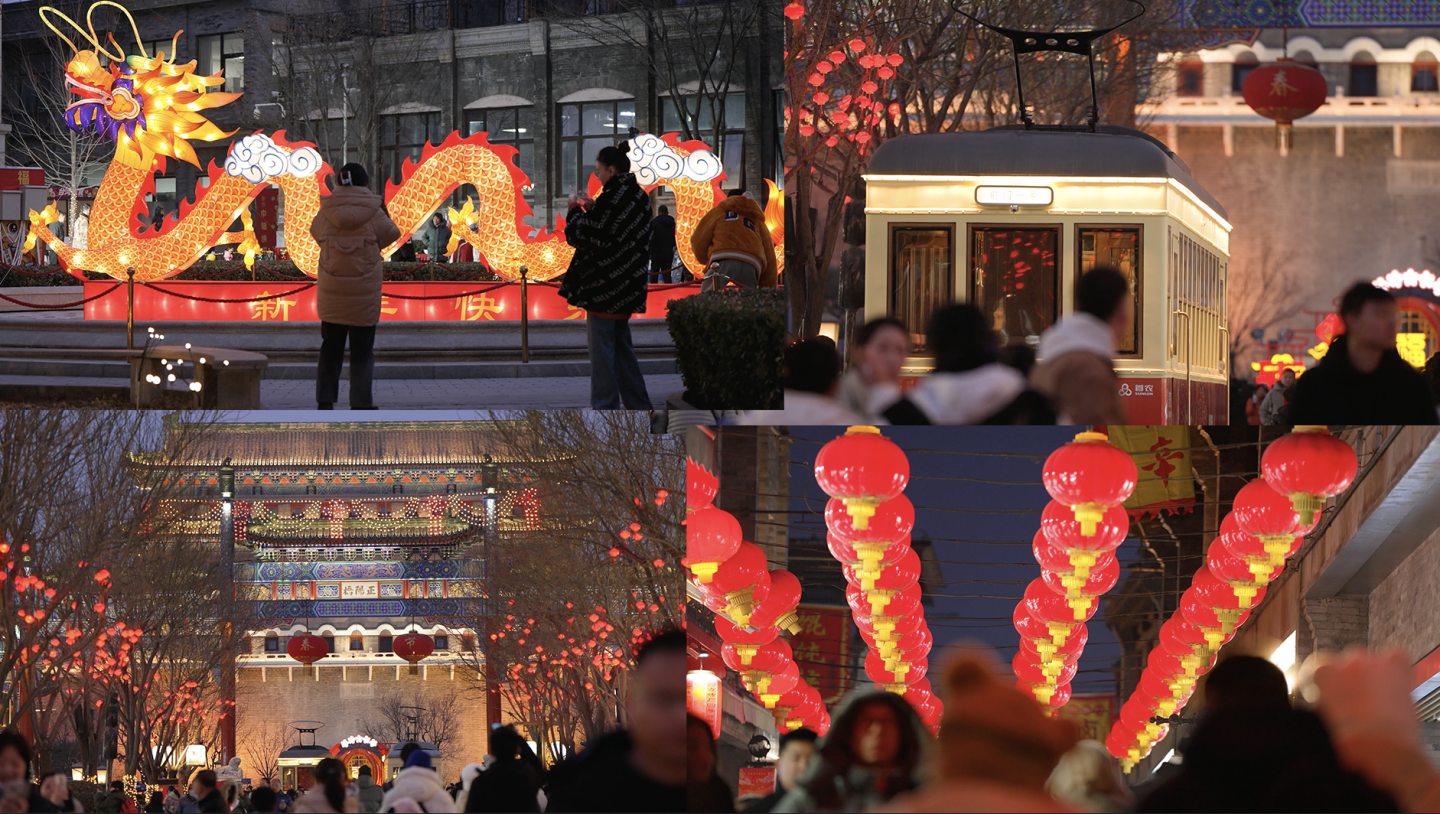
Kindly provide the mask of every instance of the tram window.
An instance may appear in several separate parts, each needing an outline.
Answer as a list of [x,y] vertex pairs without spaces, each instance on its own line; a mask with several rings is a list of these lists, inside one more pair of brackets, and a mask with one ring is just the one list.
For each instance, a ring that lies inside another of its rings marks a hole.
[[1111,228],[1077,227],[1078,242],[1079,276],[1097,266],[1108,266],[1115,269],[1125,276],[1128,282],[1133,304],[1132,317],[1129,331],[1116,348],[1119,354],[1139,354],[1141,297],[1140,254],[1141,236],[1139,227]]
[[952,226],[894,226],[891,230],[890,284],[891,314],[909,327],[912,350],[924,349],[926,327],[933,312],[954,302],[952,259],[954,251]]
[[1003,344],[1038,344],[1039,335],[1057,319],[1057,289],[1059,228],[1018,229],[1011,227],[971,227],[972,302],[991,318]]

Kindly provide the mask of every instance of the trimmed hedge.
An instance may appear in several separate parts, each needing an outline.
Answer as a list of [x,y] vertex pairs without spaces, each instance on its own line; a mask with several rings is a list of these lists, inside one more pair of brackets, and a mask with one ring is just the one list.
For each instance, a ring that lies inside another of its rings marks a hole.
[[676,347],[677,363],[686,389],[684,399],[696,408],[716,410],[775,409],[783,408],[783,381],[784,293],[778,289],[751,289],[707,292],[668,302],[666,323]]
[[[291,261],[257,261],[253,271],[244,267],[243,261],[199,261],[183,272],[167,279],[177,281],[281,282],[308,279]],[[387,278],[399,281],[498,281],[502,279],[480,263],[446,263],[447,268],[408,261],[382,263]],[[58,266],[26,267],[13,270],[0,267],[0,287],[43,286],[71,286],[80,284],[78,280]],[[102,281],[112,279],[107,275],[86,271],[87,279]],[[399,274],[418,266],[422,267],[407,274]]]

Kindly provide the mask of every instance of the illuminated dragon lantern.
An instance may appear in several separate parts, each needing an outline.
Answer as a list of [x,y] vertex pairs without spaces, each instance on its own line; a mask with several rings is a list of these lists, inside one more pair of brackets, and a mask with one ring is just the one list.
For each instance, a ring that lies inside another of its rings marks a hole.
[[[291,260],[308,276],[317,276],[320,249],[308,231],[332,170],[311,143],[287,141],[283,130],[271,136],[258,131],[234,142],[223,165],[210,164],[207,185],[196,189],[195,203],[182,203],[178,214],[142,234],[146,194],[153,192],[155,172],[163,172],[168,159],[201,166],[190,141],[213,141],[233,136],[207,120],[201,111],[229,104],[242,94],[206,90],[224,85],[223,73],[207,76],[195,74],[196,62],[176,63],[172,52],[147,55],[130,12],[112,0],[101,0],[90,7],[84,28],[53,7],[40,8],[41,19],[76,52],[66,66],[64,83],[75,96],[64,113],[67,125],[78,132],[96,132],[115,142],[116,151],[91,208],[87,250],[74,249],[57,239],[47,226],[59,219],[54,206],[31,213],[26,252],[41,240],[70,268],[92,270],[123,280],[132,266],[138,281],[156,281],[179,273],[218,245],[237,244],[249,267],[259,249],[248,205],[270,184],[282,189],[287,213],[283,236]],[[464,239],[490,268],[506,279],[518,279],[523,265],[532,280],[546,280],[564,273],[574,251],[563,241],[563,217],[553,230],[533,231],[523,220],[532,213],[520,190],[531,182],[514,164],[515,147],[489,144],[484,132],[464,138],[455,132],[440,145],[426,145],[419,161],[405,160],[399,181],[386,184],[387,210],[402,232],[401,239],[381,251],[387,258],[430,218],[462,184],[473,184],[480,197],[458,210],[446,207],[454,233],[447,254]],[[675,193],[677,242],[684,264],[699,272],[689,239],[699,219],[723,197],[721,164],[702,142],[642,134],[630,139],[630,153],[638,181],[648,190],[666,185]],[[101,6],[115,7],[129,20],[140,53],[127,56],[111,34],[102,44],[91,18]],[[765,218],[783,263],[780,196],[769,181],[771,195]],[[92,47],[82,50],[50,18],[64,21]],[[591,176],[590,191],[598,194],[598,182]],[[240,230],[226,231],[239,219]]]

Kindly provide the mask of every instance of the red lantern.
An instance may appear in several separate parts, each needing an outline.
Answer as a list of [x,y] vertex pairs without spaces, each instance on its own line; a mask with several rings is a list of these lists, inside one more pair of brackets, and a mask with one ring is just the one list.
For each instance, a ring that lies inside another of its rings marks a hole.
[[928,660],[923,659],[912,663],[897,662],[892,669],[877,652],[872,650],[866,655],[865,668],[867,676],[878,685],[900,685],[907,686],[925,677],[928,667]]
[[1031,615],[1025,601],[1018,602],[1012,616],[1014,624],[1021,637],[1022,645],[1026,645],[1026,649],[1039,655],[1042,661],[1051,659],[1057,651],[1053,636],[1047,623],[1040,621]]
[[1272,566],[1283,564],[1287,552],[1293,543],[1301,522],[1289,498],[1272,489],[1263,477],[1254,479],[1241,488],[1235,497],[1232,510],[1236,523],[1241,530],[1260,539],[1271,558],[1270,562]]
[[841,498],[856,530],[865,530],[877,506],[900,495],[908,483],[909,473],[908,460],[903,451],[874,427],[853,425],[846,434],[827,443],[817,455],[815,466],[816,481],[828,496]]
[[916,584],[905,590],[894,593],[885,604],[882,613],[875,613],[871,597],[853,585],[847,586],[846,597],[854,616],[868,616],[873,620],[885,617],[908,616],[913,614],[919,609],[921,601],[921,587]]
[[[1211,544],[1207,553],[1206,565],[1212,575],[1231,586],[1241,609],[1251,607],[1257,599],[1257,595],[1269,581],[1283,571],[1283,566],[1271,569],[1263,582],[1258,582],[1247,561],[1235,556],[1225,545],[1223,540],[1217,537]],[[1269,568],[1268,557],[1264,565]]]
[[1173,676],[1166,676],[1157,670],[1147,669],[1142,671],[1141,678],[1137,686],[1137,692],[1143,693],[1157,702],[1161,715],[1167,717],[1183,706],[1193,691],[1193,685],[1185,686]]
[[733,622],[723,615],[717,615],[714,620],[717,633],[722,641],[739,645],[757,646],[767,644],[777,639],[779,632],[774,625],[764,626],[757,625],[750,629],[737,627]]
[[1248,618],[1249,610],[1242,611],[1227,630],[1225,621],[1218,616],[1215,610],[1199,593],[1193,585],[1182,594],[1180,607],[1183,618],[1203,632],[1209,649],[1213,652],[1217,651],[1234,636],[1234,630]]
[[[1229,583],[1221,580],[1212,574],[1205,565],[1197,570],[1192,579],[1192,585],[1201,601],[1210,606],[1221,623],[1222,631],[1228,634],[1238,626],[1240,615],[1249,611],[1248,607],[1241,608],[1240,603]],[[1263,598],[1265,589],[1257,588],[1256,602]]]
[[1138,734],[1126,723],[1118,721],[1112,724],[1111,730],[1106,740],[1106,746],[1110,753],[1121,762],[1123,771],[1128,773],[1135,762],[1142,758]]
[[1074,509],[1057,501],[1050,501],[1042,512],[1041,531],[1051,545],[1065,552],[1071,563],[1076,581],[1083,581],[1097,562],[1101,554],[1112,552],[1123,543],[1129,529],[1129,517],[1123,506],[1117,505],[1106,508],[1088,535],[1083,533],[1083,524],[1076,519]]
[[780,697],[771,711],[777,726],[783,726],[786,720],[790,717],[791,711],[805,704],[810,697],[809,693],[813,690],[808,683],[801,682]]
[[1192,666],[1198,673],[1202,666],[1212,661],[1214,654],[1209,650],[1208,643],[1203,630],[1184,620],[1183,615],[1173,615],[1162,625],[1159,636],[1159,646],[1162,651],[1171,653],[1181,659],[1182,666]]
[[1159,715],[1161,704],[1157,701],[1140,693],[1134,693],[1122,706],[1119,716],[1120,720],[1125,722],[1138,731],[1144,730],[1148,739],[1152,741],[1157,740],[1161,730],[1164,725],[1155,723],[1150,719]]
[[1118,561],[1111,557],[1105,567],[1092,569],[1088,577],[1078,588],[1069,589],[1061,582],[1064,578],[1054,572],[1042,571],[1042,578],[1052,591],[1065,595],[1068,603],[1075,613],[1077,620],[1083,617],[1089,619],[1087,613],[1096,603],[1097,598],[1111,590],[1118,583],[1119,575]]
[[888,550],[896,543],[907,542],[914,525],[914,509],[907,497],[901,495],[872,507],[865,528],[853,524],[847,506],[841,499],[833,498],[826,505],[826,521],[830,534],[849,544],[861,564],[856,572],[878,574],[884,561],[896,559],[888,556]]
[[1130,455],[1110,444],[1105,433],[1081,432],[1074,440],[1052,453],[1044,464],[1042,479],[1046,489],[1052,498],[1070,507],[1081,526],[1081,536],[1093,537],[1107,507],[1122,505],[1134,491],[1138,476],[1135,464]]
[[870,611],[872,615],[898,612],[887,608],[896,596],[917,586],[921,566],[918,554],[911,549],[907,552],[908,556],[884,570],[869,589],[861,589],[870,602]]
[[784,11],[786,17],[792,20],[799,20],[804,14],[804,5],[798,2],[791,2],[785,6]]
[[762,703],[768,709],[773,709],[779,698],[802,681],[798,671],[798,667],[794,661],[788,661],[777,671],[766,675],[753,682],[747,682],[746,686],[754,692]]
[[1082,624],[1076,627],[1074,631],[1068,638],[1064,646],[1057,649],[1053,648],[1053,643],[1047,636],[1043,641],[1051,644],[1052,654],[1048,656],[1042,655],[1038,649],[1039,644],[1035,639],[1022,637],[1020,641],[1022,650],[1033,655],[1032,661],[1049,661],[1058,660],[1066,664],[1074,664],[1081,655],[1088,640],[1088,629],[1086,625]]
[[777,672],[788,662],[793,661],[793,654],[789,644],[784,640],[778,638],[764,644],[748,647],[743,651],[735,645],[726,642],[722,648],[722,659],[727,666],[741,673],[742,677]]
[[[1062,584],[1069,586],[1070,580],[1081,585],[1087,577],[1076,576],[1076,569],[1065,549],[1061,549],[1050,543],[1043,528],[1035,533],[1032,543],[1032,551],[1042,570],[1055,572],[1062,577]],[[1090,569],[1103,567],[1115,558],[1113,553],[1096,553],[1094,564],[1087,567]],[[1078,525],[1071,518],[1070,524],[1078,530]]]
[[1065,684],[1072,681],[1078,669],[1078,664],[1066,664],[1058,662],[1036,662],[1033,655],[1021,649],[1012,658],[1012,668],[1016,676],[1022,680],[1032,684],[1045,683],[1052,685]]
[[797,635],[801,629],[796,610],[801,597],[801,586],[798,579],[791,572],[783,570],[773,570],[769,572],[770,578],[770,590],[764,600],[756,605],[749,621],[751,627],[782,627]]
[[1355,452],[1348,444],[1330,434],[1325,426],[1308,426],[1302,425],[1269,446],[1262,456],[1262,471],[1267,481],[1274,490],[1290,499],[1302,526],[1312,525],[1325,500],[1342,492],[1354,481],[1358,464]]
[[1033,617],[1046,624],[1057,647],[1063,646],[1067,637],[1078,623],[1089,621],[1097,609],[1093,604],[1080,618],[1076,618],[1076,613],[1063,594],[1059,594],[1050,589],[1042,578],[1035,578],[1027,587],[1022,602]]
[[418,662],[433,653],[435,645],[434,640],[431,636],[414,632],[409,632],[393,639],[393,652],[411,664],[408,673],[412,675],[418,674]]
[[856,579],[875,579],[886,568],[902,559],[911,548],[911,539],[909,534],[891,542],[883,548],[878,560],[862,561],[860,554],[850,542],[841,538],[832,529],[827,534],[827,545],[831,555],[845,566],[849,566],[848,574],[854,574]]
[[1288,150],[1291,143],[1293,121],[1311,114],[1325,103],[1327,92],[1326,80],[1318,70],[1295,63],[1290,57],[1280,57],[1275,65],[1264,65],[1250,70],[1242,85],[1242,93],[1245,103],[1258,114],[1277,121],[1277,146],[1283,151]]
[[286,649],[289,656],[304,665],[302,674],[308,676],[313,674],[311,665],[326,656],[328,652],[328,646],[324,639],[311,633],[306,632],[290,637]]
[[885,615],[877,616],[851,614],[863,637],[883,647],[884,643],[893,642],[918,628],[923,621],[921,615],[912,613],[896,616]]
[[[1273,564],[1271,553],[1267,550],[1265,542],[1256,537],[1245,532],[1239,527],[1233,512],[1226,515],[1222,520],[1217,538],[1229,553],[1246,563],[1252,575],[1252,581],[1260,585],[1266,584],[1284,570],[1284,566]],[[1284,556],[1288,558],[1298,552],[1304,537],[1297,536],[1291,539],[1291,544]]]
[[718,491],[718,479],[702,465],[687,457],[686,471],[687,499],[687,515],[704,508],[711,504]]
[[874,630],[869,621],[870,617],[864,616],[868,626],[859,626],[862,637],[870,648],[878,651],[887,663],[898,660],[911,661],[928,656],[933,643],[933,637],[923,617],[917,617],[914,627],[891,635],[888,639],[879,641],[874,638]]
[[907,544],[898,558],[893,558],[893,552],[887,549],[887,558],[892,562],[882,563],[878,576],[860,572],[850,563],[842,564],[842,572],[849,583],[860,587],[868,593],[879,591],[895,592],[906,589],[918,581],[921,568],[920,556]]
[[724,596],[726,601],[725,612],[739,625],[746,626],[754,606],[765,599],[769,592],[770,582],[767,562],[763,551],[753,543],[747,541],[742,543],[733,556],[723,562],[713,575],[710,582],[705,588],[711,594]]
[[709,506],[690,513],[686,521],[687,566],[701,584],[709,584],[720,564],[734,556],[742,544],[742,531],[739,523],[731,514],[715,507]]

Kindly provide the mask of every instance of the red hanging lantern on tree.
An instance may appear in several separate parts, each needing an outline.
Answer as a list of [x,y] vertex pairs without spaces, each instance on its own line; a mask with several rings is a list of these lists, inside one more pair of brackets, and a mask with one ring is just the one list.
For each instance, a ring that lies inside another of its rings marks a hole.
[[1264,65],[1251,69],[1242,84],[1242,93],[1245,103],[1258,114],[1277,121],[1277,147],[1283,152],[1288,150],[1291,144],[1294,120],[1310,115],[1325,103],[1327,92],[1326,80],[1318,70],[1295,63],[1291,58],[1281,56],[1274,65]]
[[1044,464],[1042,479],[1046,489],[1053,499],[1070,507],[1081,528],[1081,536],[1093,536],[1107,509],[1124,503],[1134,491],[1138,476],[1135,464],[1130,455],[1110,444],[1105,434],[1096,432],[1081,432],[1074,440],[1052,453]]
[[1275,491],[1289,498],[1303,526],[1313,525],[1317,514],[1327,499],[1343,492],[1353,481],[1359,465],[1354,450],[1342,440],[1331,435],[1325,426],[1300,425],[1267,448],[1262,456],[1261,468],[1266,480]]
[[755,606],[749,621],[750,627],[780,627],[788,630],[793,634],[799,634],[801,627],[796,610],[801,597],[801,586],[798,579],[789,571],[777,569],[770,571],[770,590],[764,600]]
[[900,495],[908,483],[909,473],[908,459],[900,448],[882,435],[877,428],[868,426],[851,426],[846,434],[827,443],[817,455],[815,466],[816,481],[828,496],[841,498],[856,530],[865,530],[877,506]]
[[399,656],[410,664],[408,672],[412,675],[418,674],[418,662],[422,660],[433,653],[435,645],[434,640],[431,636],[416,632],[409,632],[393,639],[393,651]]
[[721,563],[733,557],[743,541],[740,523],[730,513],[708,505],[689,514],[686,521],[686,564],[701,584],[708,584]]
[[1129,517],[1123,506],[1117,505],[1104,509],[1089,535],[1083,534],[1083,524],[1076,519],[1072,508],[1058,501],[1050,501],[1042,512],[1041,532],[1051,545],[1065,552],[1071,564],[1075,585],[1082,583],[1101,556],[1112,552],[1122,544],[1129,530]]
[[1297,528],[1301,526],[1300,519],[1289,498],[1272,489],[1264,477],[1253,480],[1243,486],[1236,494],[1232,510],[1236,523],[1241,530],[1261,540],[1273,566],[1282,564],[1297,535]]
[[286,649],[288,655],[303,665],[302,674],[306,676],[312,675],[312,665],[317,661],[325,657],[328,652],[328,645],[324,639],[308,632],[297,635],[291,636],[287,644]]

